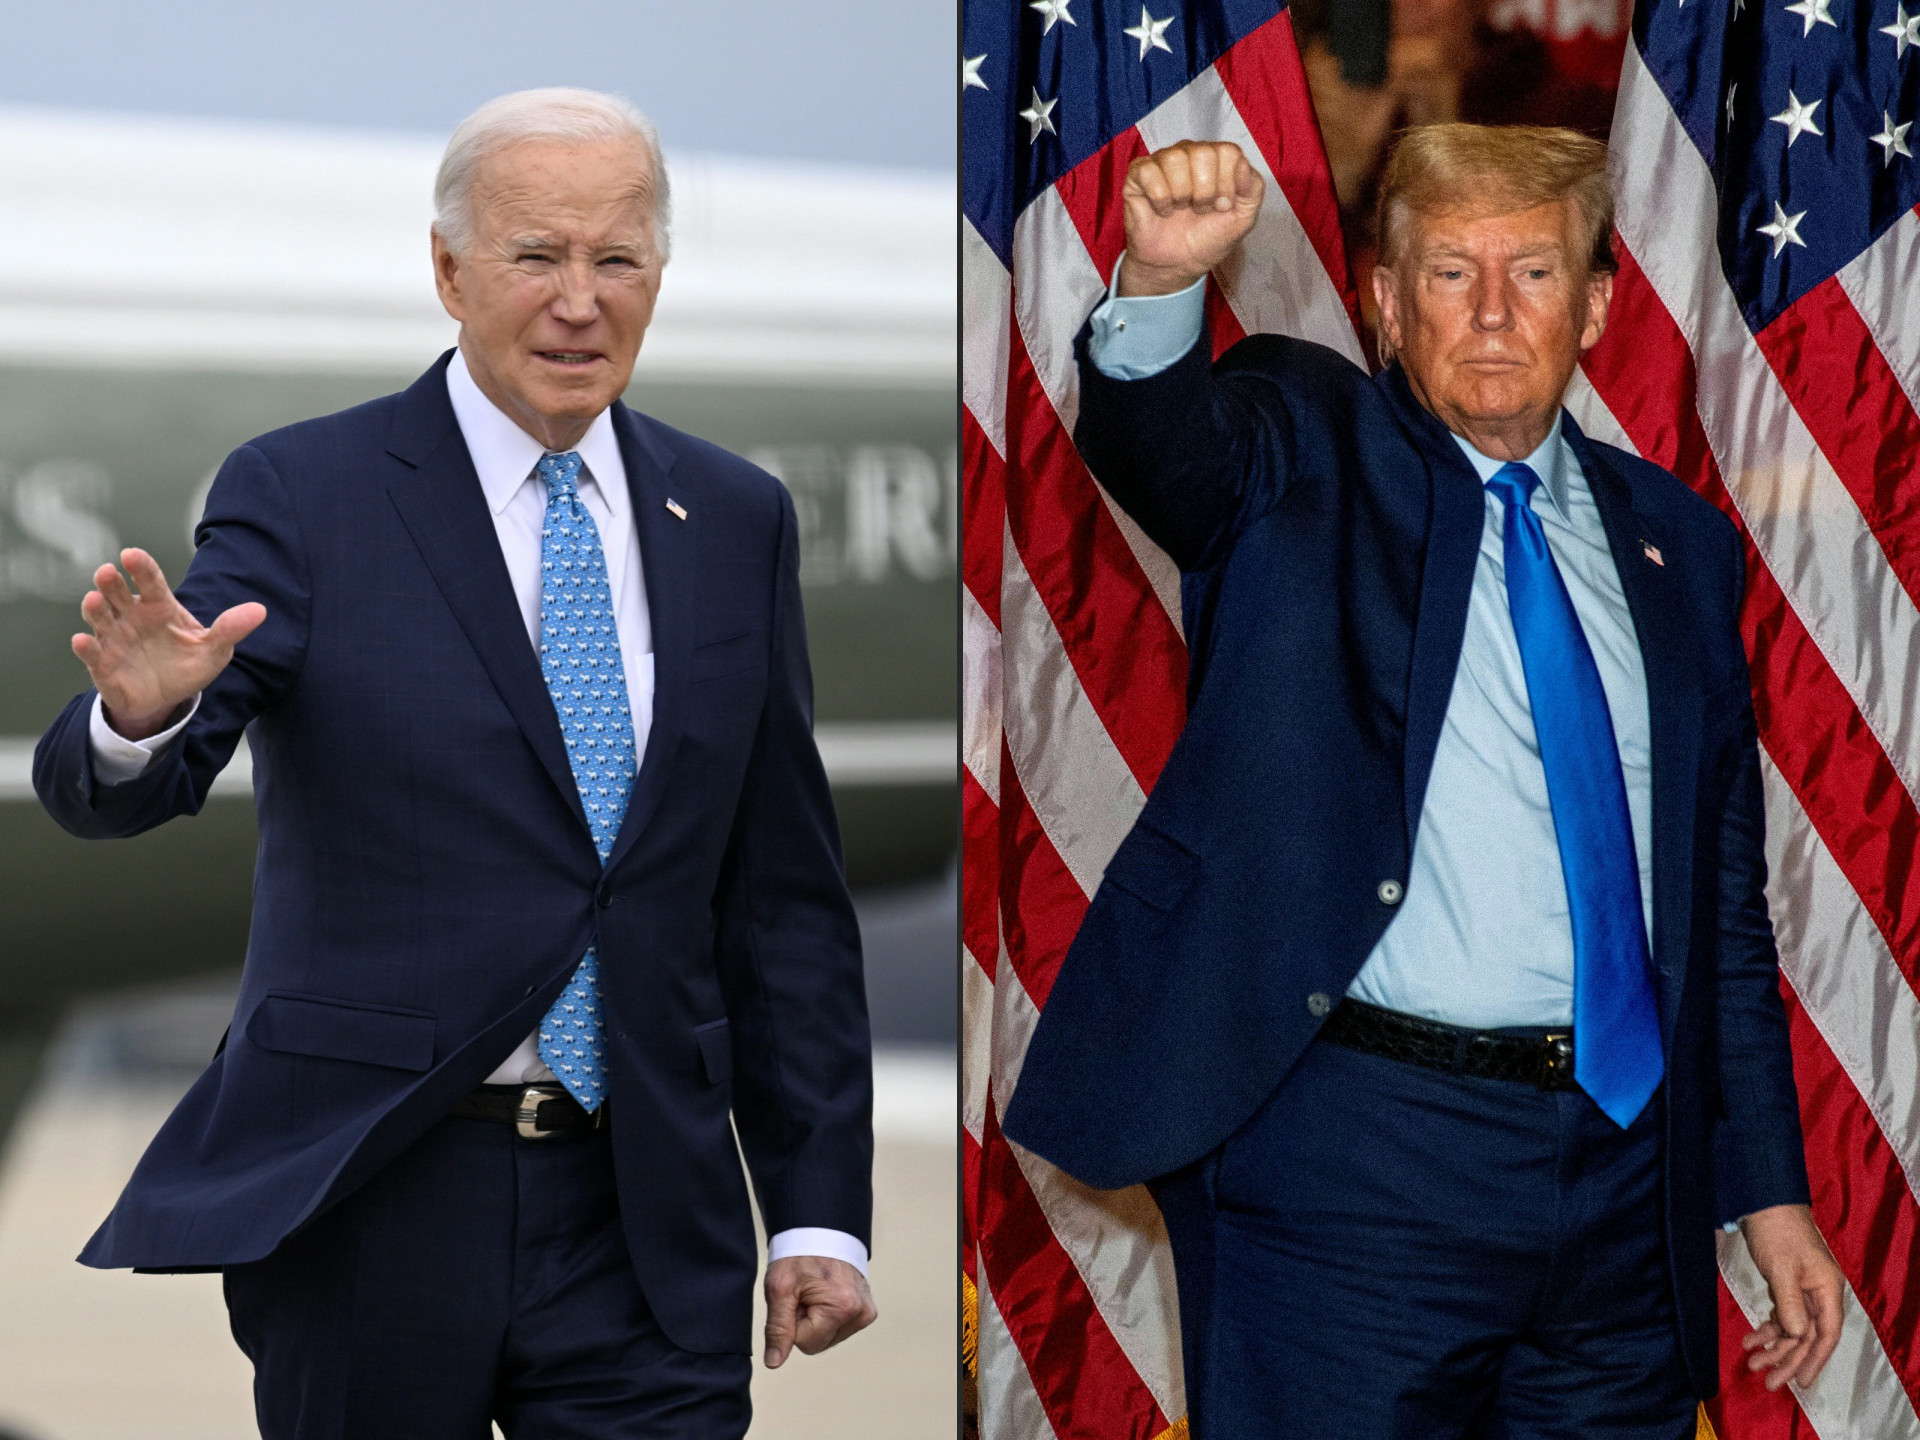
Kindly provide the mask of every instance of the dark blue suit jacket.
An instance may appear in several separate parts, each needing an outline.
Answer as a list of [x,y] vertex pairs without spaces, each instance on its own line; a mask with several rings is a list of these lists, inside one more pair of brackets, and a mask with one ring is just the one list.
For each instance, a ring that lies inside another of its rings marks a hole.
[[[1459,657],[1485,511],[1480,480],[1443,425],[1415,400],[1397,366],[1374,378],[1322,347],[1270,335],[1247,339],[1211,367],[1205,339],[1167,372],[1131,383],[1107,378],[1085,359],[1076,441],[1096,477],[1180,567],[1191,661],[1188,721],[1134,828],[1113,857],[1048,1000],[1003,1124],[1009,1136],[1093,1186],[1117,1187],[1173,1172],[1222,1144],[1283,1080],[1394,917],[1380,882],[1405,882],[1426,786]],[[1667,1236],[1690,1371],[1707,1394],[1715,1384],[1714,1222],[1809,1197],[1774,942],[1765,900],[1762,802],[1748,673],[1736,620],[1744,579],[1742,543],[1726,518],[1661,468],[1586,438],[1566,416],[1566,431],[1593,490],[1636,628],[1646,673],[1652,747],[1653,953],[1666,1055]]]
[[245,728],[252,748],[260,837],[251,934],[238,1008],[224,1048],[164,1126],[82,1258],[87,1264],[169,1270],[222,1267],[263,1257],[439,1120],[534,1028],[590,944],[598,943],[607,1022],[611,1135],[628,1246],[650,1305],[673,1341],[696,1352],[749,1350],[756,1241],[730,1114],[769,1230],[819,1225],[867,1238],[870,1214],[870,1055],[858,940],[826,778],[814,745],[793,507],[780,484],[739,458],[615,403],[615,426],[628,474],[655,642],[653,726],[620,834],[602,867],[479,482],[447,397],[444,358],[406,392],[267,435],[234,452],[214,482],[180,600],[203,621],[245,599],[265,602],[268,618],[209,689],[180,743],[143,777],[111,788],[95,783],[86,729],[92,691],[73,700],[38,746],[34,783],[52,816],[81,837],[128,836],[199,809]]

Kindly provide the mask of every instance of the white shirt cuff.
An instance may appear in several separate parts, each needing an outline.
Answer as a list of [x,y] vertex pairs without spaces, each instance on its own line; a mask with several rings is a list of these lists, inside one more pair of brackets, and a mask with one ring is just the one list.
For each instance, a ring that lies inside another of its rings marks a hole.
[[1170,368],[1190,350],[1203,333],[1205,312],[1205,276],[1182,291],[1160,296],[1121,297],[1116,290],[1123,258],[1115,267],[1106,299],[1092,314],[1088,354],[1095,367],[1113,380],[1142,380]]
[[196,694],[182,718],[162,732],[143,740],[131,740],[115,732],[105,718],[103,700],[97,693],[89,718],[89,737],[96,783],[109,786],[125,783],[139,777],[159,758],[178,737],[197,712],[201,697]]
[[849,1234],[828,1228],[802,1227],[783,1231],[770,1238],[768,1255],[769,1262],[797,1256],[814,1256],[839,1259],[855,1267],[863,1277],[867,1275],[869,1257],[867,1249],[861,1242]]

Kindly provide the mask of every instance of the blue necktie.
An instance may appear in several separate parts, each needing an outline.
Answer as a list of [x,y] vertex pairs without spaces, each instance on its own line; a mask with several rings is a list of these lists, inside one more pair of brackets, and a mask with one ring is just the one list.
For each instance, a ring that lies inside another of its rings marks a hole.
[[[557,711],[573,772],[599,856],[604,864],[620,827],[637,770],[635,734],[601,537],[578,492],[580,455],[568,452],[543,456],[537,470],[549,489],[541,548],[541,668]],[[605,1095],[604,1027],[597,973],[597,948],[589,948],[566,988],[539,1027],[539,1055],[563,1086],[589,1111],[597,1109]]]
[[1639,1114],[1661,1081],[1663,1060],[1633,837],[1617,744],[1599,670],[1529,498],[1540,480],[1526,464],[1506,463],[1486,484],[1505,506],[1504,561],[1509,603],[1540,749],[1570,907],[1574,954],[1575,1081],[1623,1129]]

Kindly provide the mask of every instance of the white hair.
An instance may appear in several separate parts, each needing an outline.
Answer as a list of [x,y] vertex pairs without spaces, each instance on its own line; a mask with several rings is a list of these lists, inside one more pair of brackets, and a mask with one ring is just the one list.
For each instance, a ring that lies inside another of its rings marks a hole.
[[669,253],[671,210],[669,180],[656,129],[646,115],[621,97],[578,88],[550,87],[513,92],[486,102],[464,120],[450,137],[434,186],[435,217],[432,228],[456,254],[466,254],[473,239],[472,196],[480,165],[490,156],[516,144],[532,141],[580,144],[637,139],[645,146],[651,160],[654,239],[662,262]]

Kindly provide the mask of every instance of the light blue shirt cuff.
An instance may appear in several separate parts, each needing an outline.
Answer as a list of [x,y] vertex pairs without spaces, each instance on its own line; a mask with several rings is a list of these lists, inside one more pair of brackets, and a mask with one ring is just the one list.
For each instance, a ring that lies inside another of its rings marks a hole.
[[1120,267],[1117,262],[1106,299],[1092,314],[1089,359],[1104,375],[1117,380],[1143,380],[1166,370],[1187,354],[1203,333],[1205,309],[1205,276],[1182,291],[1162,296],[1122,297],[1116,293]]

